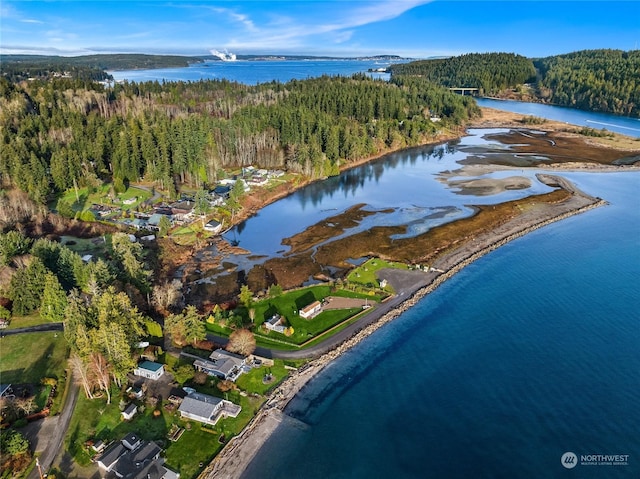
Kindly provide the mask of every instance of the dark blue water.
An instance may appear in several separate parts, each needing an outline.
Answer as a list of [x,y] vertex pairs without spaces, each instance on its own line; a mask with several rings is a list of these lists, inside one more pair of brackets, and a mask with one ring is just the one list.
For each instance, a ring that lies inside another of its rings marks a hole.
[[[205,79],[225,79],[247,84],[265,83],[274,80],[285,82],[295,79],[300,80],[320,76],[324,74],[334,76],[349,76],[355,73],[366,72],[370,69],[386,68],[391,63],[379,60],[284,60],[282,61],[237,61],[231,62],[211,61],[182,68],[174,68],[143,70],[110,71],[116,81],[126,80],[135,82],[152,81],[197,81]],[[371,73],[372,78],[389,79],[389,74]]]
[[[475,262],[417,305],[331,365],[291,403],[286,412],[301,422],[285,421],[247,469],[245,478],[489,478],[640,477],[640,402],[637,397],[640,384],[640,206],[637,193],[640,182],[639,174],[568,174],[582,189],[607,199],[611,205],[553,224],[511,243]],[[567,450],[578,454],[630,454],[628,466],[578,466],[572,470],[563,469],[559,459]]]
[[[609,205],[543,228],[503,247],[471,265],[416,306],[331,365],[293,401],[287,411],[290,416],[249,466],[245,478],[543,478],[640,478],[640,289],[640,174],[565,173],[584,190],[610,201]],[[372,207],[394,206],[401,215],[418,208],[455,207],[464,214],[464,204],[477,204],[481,198],[455,197],[433,178],[437,172],[456,167],[456,148],[441,155],[429,148],[405,151],[323,184],[318,184],[272,206],[286,221],[278,227],[280,235],[265,243],[264,219],[277,217],[265,209],[236,232],[246,248],[268,255],[281,246],[279,240],[345,207],[346,202],[365,202]],[[363,63],[217,62],[208,67],[194,66],[186,69],[114,72],[115,78],[136,81],[224,78],[250,84],[331,74],[347,75],[379,66]],[[482,105],[640,137],[640,121],[542,105],[481,99]],[[568,471],[560,464],[561,455],[569,450],[577,454],[629,454],[629,466],[582,466]],[[389,186],[399,182],[406,186],[401,189]],[[260,234],[249,234],[255,226]]]

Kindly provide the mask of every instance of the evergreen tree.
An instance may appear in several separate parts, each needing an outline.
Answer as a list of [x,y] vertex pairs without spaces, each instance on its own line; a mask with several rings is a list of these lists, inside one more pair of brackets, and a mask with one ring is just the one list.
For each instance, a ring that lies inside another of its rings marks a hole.
[[52,322],[62,322],[64,319],[67,302],[67,297],[65,292],[57,278],[53,273],[47,272],[45,276],[44,286],[40,309],[40,316],[45,319]]

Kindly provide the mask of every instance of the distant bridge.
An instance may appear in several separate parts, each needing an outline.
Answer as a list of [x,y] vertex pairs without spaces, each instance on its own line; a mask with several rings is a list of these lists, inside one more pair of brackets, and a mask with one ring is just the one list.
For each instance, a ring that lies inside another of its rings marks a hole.
[[471,95],[477,95],[479,90],[478,88],[457,87],[452,87],[448,90],[465,95],[466,91],[467,92]]

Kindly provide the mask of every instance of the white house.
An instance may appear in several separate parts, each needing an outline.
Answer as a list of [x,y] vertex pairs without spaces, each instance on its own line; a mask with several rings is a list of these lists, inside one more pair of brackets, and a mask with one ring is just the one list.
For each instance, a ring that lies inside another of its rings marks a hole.
[[145,361],[141,362],[135,370],[134,368],[134,374],[148,379],[156,380],[160,378],[164,373],[164,365],[150,361]]
[[135,404],[131,403],[126,406],[126,407],[121,413],[122,416],[124,420],[130,420],[134,417],[137,412],[137,407]]
[[276,314],[264,322],[264,326],[269,330],[274,331],[280,333],[284,333],[285,329],[282,316],[278,314]]
[[314,301],[314,302],[306,306],[299,311],[299,315],[303,318],[310,319],[316,316],[322,312],[322,304],[318,301]]
[[206,424],[215,425],[220,418],[227,417],[237,417],[242,407],[226,400],[205,394],[194,392],[184,398],[178,410],[180,411],[181,417],[201,422]]
[[220,233],[222,229],[222,224],[215,220],[213,219],[204,225],[204,230],[216,234]]

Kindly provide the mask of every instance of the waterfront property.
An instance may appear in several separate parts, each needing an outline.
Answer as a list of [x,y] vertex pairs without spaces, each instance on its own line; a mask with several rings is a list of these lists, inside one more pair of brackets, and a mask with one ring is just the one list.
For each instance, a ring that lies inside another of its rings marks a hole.
[[204,230],[216,234],[220,233],[222,230],[222,224],[219,222],[215,220],[211,220],[204,225]]
[[310,304],[306,306],[299,311],[300,316],[306,319],[311,319],[316,316],[322,312],[322,305],[319,301],[315,301]]
[[159,379],[164,373],[164,365],[150,361],[145,361],[141,362],[135,370],[134,368],[134,374],[148,379],[155,380]]
[[243,356],[231,353],[222,349],[218,349],[211,353],[209,361],[201,359],[195,361],[194,366],[196,370],[204,372],[211,376],[215,376],[227,380],[235,381],[244,371],[246,360]]
[[195,392],[188,395],[181,403],[179,409],[181,417],[194,420],[205,424],[214,425],[223,417],[237,417],[242,407],[226,400],[205,394]]

